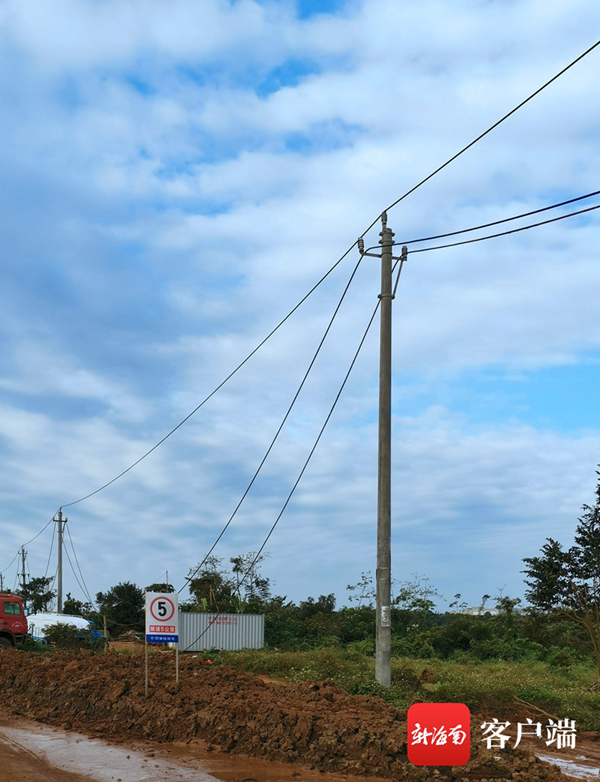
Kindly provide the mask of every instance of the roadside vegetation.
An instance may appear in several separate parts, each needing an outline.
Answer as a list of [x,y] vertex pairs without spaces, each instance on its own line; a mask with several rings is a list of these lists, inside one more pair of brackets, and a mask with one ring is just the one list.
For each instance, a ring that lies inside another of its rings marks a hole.
[[330,647],[301,652],[286,652],[270,650],[246,650],[239,652],[210,652],[212,663],[231,665],[248,672],[292,683],[313,679],[318,681],[329,678],[353,694],[377,695],[400,709],[408,708],[413,702],[463,702],[474,712],[504,720],[526,711],[542,719],[547,716],[575,719],[579,729],[600,731],[600,695],[589,690],[590,677],[594,676],[593,662],[557,667],[546,662],[486,661],[457,661],[400,657],[392,659],[392,686],[388,689],[382,688],[375,681],[374,659],[353,647],[344,649]]
[[[374,678],[375,596],[371,573],[365,571],[357,583],[348,585],[347,605],[338,608],[333,593],[295,603],[272,593],[271,580],[260,571],[269,555],[256,556],[253,552],[231,558],[229,568],[217,557],[208,557],[188,573],[189,598],[179,605],[187,612],[264,613],[266,649],[233,653],[210,651],[211,661],[290,682],[330,678],[353,694],[377,694],[403,709],[417,700],[465,702],[470,708],[504,718],[512,711],[529,707],[548,716],[576,719],[580,728],[600,729],[600,480],[594,506],[584,505],[571,548],[566,549],[549,537],[537,556],[523,558],[527,604],[526,608],[517,597],[483,595],[478,606],[468,609],[458,593],[445,611],[438,610],[441,597],[426,577],[415,575],[410,581],[395,583],[392,609],[392,689],[380,689]],[[144,633],[144,590],[127,580],[96,596],[97,608],[67,596],[64,612],[85,616],[100,632],[106,624],[113,639],[125,632]],[[55,648],[103,649],[97,639],[65,626],[52,629]],[[34,579],[40,595],[29,585],[28,599],[43,606],[51,594],[44,579]],[[162,583],[146,586],[148,591],[171,592],[173,585]]]

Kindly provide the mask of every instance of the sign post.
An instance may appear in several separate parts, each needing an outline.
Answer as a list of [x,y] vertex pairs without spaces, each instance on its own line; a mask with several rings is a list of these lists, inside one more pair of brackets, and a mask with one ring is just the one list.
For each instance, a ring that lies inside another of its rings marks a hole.
[[179,632],[178,599],[177,593],[162,593],[146,592],[145,625],[146,656],[145,667],[145,684],[146,698],[148,694],[148,643],[165,642],[176,644],[176,681],[179,682],[179,673],[178,642]]

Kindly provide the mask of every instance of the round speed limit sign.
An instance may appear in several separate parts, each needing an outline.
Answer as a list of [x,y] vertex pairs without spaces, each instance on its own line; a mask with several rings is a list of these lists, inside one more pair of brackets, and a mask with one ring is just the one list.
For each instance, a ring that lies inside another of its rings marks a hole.
[[170,598],[163,596],[155,598],[150,605],[150,610],[151,618],[157,622],[166,623],[172,618],[175,612],[175,606],[173,602]]
[[146,592],[146,641],[151,642],[178,642],[178,595],[174,593],[163,594],[165,593]]

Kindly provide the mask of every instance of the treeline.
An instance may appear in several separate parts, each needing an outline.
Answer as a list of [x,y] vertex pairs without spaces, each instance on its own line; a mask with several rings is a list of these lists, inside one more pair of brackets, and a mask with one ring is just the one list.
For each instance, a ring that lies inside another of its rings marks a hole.
[[[435,609],[435,600],[440,596],[427,578],[415,576],[413,580],[396,586],[394,601],[391,611],[393,657],[435,658],[460,662],[498,660],[542,660],[557,666],[565,666],[594,659],[589,637],[584,628],[558,613],[545,611],[530,607],[520,611],[520,600],[504,596],[496,598],[492,610],[486,610],[489,595],[483,595],[478,616],[462,613],[467,607],[456,594],[449,611],[441,612]],[[230,559],[231,568],[224,567],[220,558],[212,558],[189,574],[189,598],[179,603],[183,612],[260,613],[265,615],[265,643],[268,648],[284,651],[301,651],[324,647],[351,647],[369,656],[375,652],[375,622],[374,591],[370,573],[364,573],[358,583],[347,587],[349,605],[337,608],[335,594],[323,595],[296,603],[271,593],[271,580],[260,572],[265,556],[255,562],[247,579],[241,585],[240,578],[254,561],[254,553]],[[64,612],[85,616],[101,631],[106,617],[109,634],[113,639],[126,632],[144,633],[144,589],[130,582],[124,582],[96,595],[97,610],[68,596]],[[172,584],[157,583],[146,586],[147,591],[174,592]]]
[[[447,612],[436,611],[436,600],[441,597],[426,578],[414,576],[413,580],[396,586],[391,610],[393,655],[456,660],[543,660],[559,666],[589,660],[595,662],[600,683],[600,480],[594,506],[586,505],[576,527],[573,545],[568,549],[549,537],[537,556],[523,559],[528,608],[519,610],[521,600],[499,595],[494,610],[485,610],[490,595],[483,595],[477,615],[467,614],[458,594]],[[375,622],[374,591],[370,573],[364,573],[357,584],[347,586],[349,606],[337,608],[334,594],[311,597],[297,604],[272,593],[271,580],[260,572],[267,556],[250,553],[231,558],[226,568],[221,558],[209,557],[189,572],[187,579],[189,597],[179,603],[183,612],[258,613],[265,614],[265,643],[271,648],[289,651],[336,645],[353,645],[366,654],[374,653]],[[67,596],[63,612],[86,616],[102,631],[105,621],[112,638],[126,631],[144,632],[144,589],[130,582],[123,582],[96,596],[96,608]],[[40,611],[53,596],[47,579],[31,579],[26,597]],[[146,591],[174,592],[172,584],[148,584]]]

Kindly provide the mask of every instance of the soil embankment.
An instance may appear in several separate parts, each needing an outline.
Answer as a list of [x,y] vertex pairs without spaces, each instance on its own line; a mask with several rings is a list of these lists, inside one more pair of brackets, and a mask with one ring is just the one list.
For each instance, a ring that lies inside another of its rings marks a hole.
[[488,751],[480,745],[480,736],[473,734],[471,761],[464,767],[434,769],[413,767],[406,759],[406,715],[375,696],[351,696],[331,681],[287,685],[268,681],[227,666],[206,667],[199,658],[185,657],[181,660],[179,685],[175,685],[173,656],[159,654],[150,656],[150,698],[144,697],[144,659],[139,655],[75,653],[31,654],[15,651],[0,654],[0,679],[3,683],[3,706],[15,713],[86,734],[119,740],[145,739],[162,742],[203,740],[227,752],[299,764],[320,770],[414,782],[447,777],[458,780],[523,780],[529,782],[557,782],[567,780],[557,769],[520,750]]

